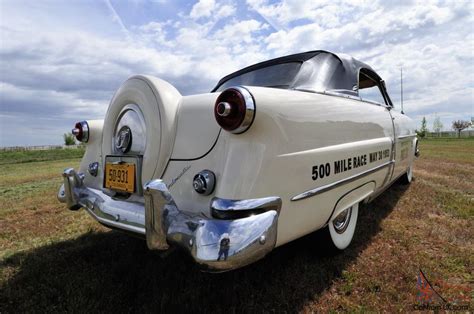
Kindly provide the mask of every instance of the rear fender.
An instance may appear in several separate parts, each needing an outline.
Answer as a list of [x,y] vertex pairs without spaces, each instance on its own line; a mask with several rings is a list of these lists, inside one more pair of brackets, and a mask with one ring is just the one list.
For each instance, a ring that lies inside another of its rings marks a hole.
[[367,199],[368,197],[374,193],[376,185],[374,181],[371,181],[360,186],[354,189],[347,193],[338,200],[330,217],[327,223],[339,215],[342,211],[362,201]]
[[102,178],[102,172],[98,170],[97,177],[91,176],[87,171],[90,164],[101,160],[101,154],[102,132],[103,128],[104,120],[89,120],[85,122],[87,122],[89,130],[89,139],[85,145],[86,149],[80,164],[79,172],[85,175],[84,179],[84,183],[88,186],[99,189],[101,188]]

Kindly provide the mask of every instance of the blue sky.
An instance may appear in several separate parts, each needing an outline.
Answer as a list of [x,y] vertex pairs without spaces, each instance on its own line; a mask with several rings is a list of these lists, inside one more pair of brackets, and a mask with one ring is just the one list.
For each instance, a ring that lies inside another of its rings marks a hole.
[[130,76],[138,73],[154,75],[169,81],[184,95],[209,91],[221,77],[245,66],[271,58],[304,51],[322,49],[349,54],[371,65],[386,81],[393,101],[398,107],[400,86],[399,69],[403,65],[404,75],[405,112],[418,121],[425,115],[430,129],[435,115],[439,115],[447,131],[455,119],[470,119],[474,114],[474,1],[337,1],[270,1],[262,0],[222,1],[140,0],[126,1],[106,0],[36,1],[2,0],[0,4],[0,146],[62,144],[62,134],[70,130],[75,121],[86,119],[102,119],[115,90]]

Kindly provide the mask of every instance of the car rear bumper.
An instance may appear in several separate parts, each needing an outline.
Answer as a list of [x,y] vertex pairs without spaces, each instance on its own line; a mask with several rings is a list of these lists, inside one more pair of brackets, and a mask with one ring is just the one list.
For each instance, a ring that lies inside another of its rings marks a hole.
[[74,210],[83,207],[99,222],[110,227],[142,235],[146,238],[149,249],[156,250],[166,250],[171,245],[176,245],[186,250],[204,270],[215,271],[224,271],[241,267],[260,259],[272,250],[275,246],[277,238],[278,217],[281,206],[281,199],[277,197],[272,197],[244,200],[230,200],[214,198],[211,203],[212,215],[218,218],[209,218],[179,209],[165,183],[159,179],[151,181],[144,186],[144,202],[132,202],[115,199],[105,194],[100,190],[90,188],[83,185],[83,176],[70,168],[63,172],[64,182],[58,194],[58,199],[62,202],[66,203],[68,208]]

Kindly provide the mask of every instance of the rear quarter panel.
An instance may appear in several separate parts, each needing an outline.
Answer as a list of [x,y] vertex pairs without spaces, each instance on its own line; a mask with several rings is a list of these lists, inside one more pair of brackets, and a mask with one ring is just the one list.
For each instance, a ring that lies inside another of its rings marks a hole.
[[[165,180],[170,182],[182,172],[186,167],[190,167],[170,189],[179,206],[201,212],[207,209],[212,196],[231,199],[243,199],[276,196],[281,197],[283,203],[279,221],[277,246],[283,244],[313,231],[326,225],[339,199],[353,190],[371,181],[374,190],[380,188],[385,181],[388,174],[388,167],[362,178],[315,196],[297,201],[290,200],[302,192],[331,183],[372,168],[389,161],[392,146],[393,128],[388,110],[384,107],[345,98],[314,93],[255,87],[249,87],[256,104],[256,117],[249,130],[242,134],[232,134],[222,130],[214,149],[204,158],[193,161],[174,161],[170,163]],[[216,173],[217,183],[214,193],[206,198],[192,191],[192,178],[199,170],[210,169]],[[318,169],[318,176],[314,178],[313,167]],[[319,175],[321,164],[325,170]]]
[[303,192],[332,183],[375,167],[389,161],[392,147],[393,131],[392,122],[388,110],[384,107],[347,98],[304,92],[252,87],[250,90],[256,101],[257,112],[254,124],[246,133],[240,135],[226,134],[226,160],[228,164],[223,169],[221,182],[216,193],[219,197],[232,198],[239,198],[243,195],[254,195],[258,197],[273,195],[281,196],[283,203],[279,221],[278,245],[284,243],[323,227],[328,221],[338,200],[344,195],[368,182],[374,181],[376,189],[382,186],[388,174],[388,167],[371,175],[341,186],[318,195],[297,201],[290,200],[295,196]]

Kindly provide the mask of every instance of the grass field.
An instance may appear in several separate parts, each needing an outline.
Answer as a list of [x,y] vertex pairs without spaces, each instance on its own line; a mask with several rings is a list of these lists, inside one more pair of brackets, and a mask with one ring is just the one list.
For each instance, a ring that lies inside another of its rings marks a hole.
[[421,141],[422,156],[415,163],[415,179],[410,186],[396,184],[370,204],[361,206],[355,239],[350,248],[338,255],[326,253],[319,234],[312,234],[277,249],[257,263],[236,271],[220,274],[200,273],[187,256],[175,250],[165,258],[147,250],[145,242],[115,231],[110,231],[97,224],[84,211],[70,212],[55,199],[61,181],[60,174],[66,166],[78,166],[80,152],[56,152],[0,153],[0,313],[17,312],[139,312],[179,311],[258,312],[367,311],[408,311],[416,303],[418,274],[421,269],[441,296],[449,301],[469,305],[473,310],[474,219],[474,140],[434,140]]

